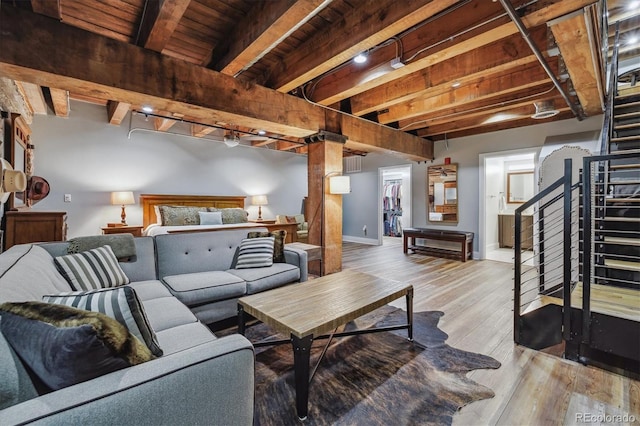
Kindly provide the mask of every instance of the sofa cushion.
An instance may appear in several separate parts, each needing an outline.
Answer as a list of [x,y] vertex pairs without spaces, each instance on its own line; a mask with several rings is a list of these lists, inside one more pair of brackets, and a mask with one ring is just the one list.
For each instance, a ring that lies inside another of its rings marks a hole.
[[2,332],[13,349],[41,381],[52,390],[56,390],[97,377],[110,372],[151,360],[153,356],[146,346],[133,336],[117,321],[105,315],[64,306],[39,302],[24,302],[22,303],[7,303],[0,305],[2,313]]
[[158,333],[163,330],[197,321],[197,319],[187,306],[180,302],[176,297],[171,296],[142,301],[148,319],[154,331]]
[[246,290],[245,282],[241,278],[223,271],[211,271],[207,272],[202,272],[169,276],[164,277],[163,280],[173,295],[188,306],[203,304],[213,301],[226,299],[240,296],[245,294]]
[[137,297],[135,290],[128,286],[81,292],[70,292],[53,295],[43,295],[43,302],[60,304],[90,311],[103,313],[116,320],[128,329],[135,337],[144,342],[155,356],[162,356],[163,353],[159,346],[155,335],[146,316],[144,309]]
[[131,287],[135,290],[139,300],[144,301],[162,297],[167,297],[172,296],[171,292],[168,289],[161,281],[157,280],[147,280],[143,281],[133,282],[127,285]]
[[122,285],[129,283],[129,279],[120,267],[116,258],[110,246],[106,245],[99,248],[88,250],[80,253],[61,256],[56,257],[54,260],[61,273],[68,281],[75,290],[88,290],[111,287]]
[[36,245],[24,245],[14,246],[0,255],[0,271],[1,281],[0,302],[18,302],[32,300],[39,300],[43,294],[54,292],[72,291],[71,286],[58,271],[54,264],[53,257],[44,249]]
[[243,239],[239,247],[239,251],[235,269],[259,268],[271,266],[273,262],[274,247],[275,237],[259,237],[257,238],[251,238]]
[[6,340],[1,331],[2,318],[0,316],[0,358],[3,362],[0,362],[0,376],[3,380],[0,380],[0,410],[30,399],[37,397],[38,394],[27,372],[16,354]]
[[298,281],[300,277],[300,269],[294,265],[283,263],[278,263],[266,268],[238,269],[229,270],[228,272],[245,280],[247,288],[247,294],[252,294],[278,287],[289,283]]
[[284,263],[286,262],[284,254],[284,247],[286,240],[287,230],[278,230],[271,232],[250,232],[247,234],[247,238],[274,237],[274,241],[273,260],[274,263]]
[[164,351],[167,355],[211,341],[216,340],[216,336],[211,332],[209,328],[200,322],[192,322],[194,323],[185,324],[167,329],[159,332],[157,336]]

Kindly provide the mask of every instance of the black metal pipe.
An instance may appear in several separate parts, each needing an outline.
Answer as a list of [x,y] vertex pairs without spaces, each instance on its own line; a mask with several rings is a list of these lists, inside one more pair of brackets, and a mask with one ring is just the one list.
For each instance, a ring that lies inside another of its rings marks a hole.
[[518,29],[551,80],[571,110],[578,120],[582,120],[584,118],[581,113],[573,104],[564,90],[559,81],[556,77],[548,63],[538,48],[531,39],[527,29],[513,7],[508,0],[500,0],[500,2],[507,13]]

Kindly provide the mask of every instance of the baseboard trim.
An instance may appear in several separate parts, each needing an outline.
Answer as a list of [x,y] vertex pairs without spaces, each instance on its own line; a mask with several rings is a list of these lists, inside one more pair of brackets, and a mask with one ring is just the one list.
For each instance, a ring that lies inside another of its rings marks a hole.
[[359,237],[343,235],[342,238],[343,241],[348,242],[358,243],[370,245],[378,245],[378,240],[376,239]]

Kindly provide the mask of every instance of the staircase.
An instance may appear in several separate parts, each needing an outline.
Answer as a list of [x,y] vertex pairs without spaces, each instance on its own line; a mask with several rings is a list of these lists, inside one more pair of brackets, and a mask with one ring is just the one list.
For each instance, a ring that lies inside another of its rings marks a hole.
[[[617,66],[613,66],[608,106],[603,129],[602,155],[584,158],[583,164],[573,164],[566,159],[564,176],[516,210],[514,259],[514,341],[518,344],[539,350],[558,345],[566,358],[586,364],[590,364],[640,379],[640,68],[617,77]],[[521,213],[530,207],[534,208],[534,266],[529,266],[519,236],[522,231]],[[571,168],[581,168],[581,182],[571,186]]]
[[603,196],[595,200],[600,207],[596,211],[596,227],[594,231],[595,277],[595,283],[634,288],[640,291],[640,80],[640,70],[635,70],[621,76],[620,80],[630,82],[626,89],[619,90],[614,102],[612,120],[612,135],[609,140],[608,153],[614,155],[620,154],[635,155],[625,158],[609,160],[602,184],[595,189]]

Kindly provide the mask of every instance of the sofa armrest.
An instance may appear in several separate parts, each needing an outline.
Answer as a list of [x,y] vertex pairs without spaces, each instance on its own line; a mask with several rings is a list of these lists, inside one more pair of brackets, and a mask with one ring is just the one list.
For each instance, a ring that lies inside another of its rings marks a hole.
[[285,245],[284,250],[285,259],[286,263],[296,266],[300,269],[300,282],[305,282],[308,278],[308,257],[306,251]]
[[218,424],[233,425],[251,425],[253,421],[254,389],[254,348],[247,339],[239,335],[231,335],[177,352],[152,361],[112,373],[29,400],[0,411],[0,424],[12,424],[34,422],[45,424],[89,424],[93,425],[114,424],[209,424],[213,421]]

